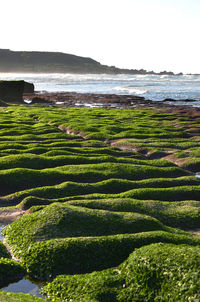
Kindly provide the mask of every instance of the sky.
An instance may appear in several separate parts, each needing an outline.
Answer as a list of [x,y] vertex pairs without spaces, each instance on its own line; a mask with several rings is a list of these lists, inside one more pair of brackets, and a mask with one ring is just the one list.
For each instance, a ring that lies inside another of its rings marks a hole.
[[0,23],[1,31],[0,48],[29,51],[57,51],[86,57],[90,57],[103,64],[122,68],[154,70],[158,72],[163,70],[187,73],[200,73],[200,40],[199,36],[200,22],[200,0],[27,0],[0,0],[0,8],[1,14]]

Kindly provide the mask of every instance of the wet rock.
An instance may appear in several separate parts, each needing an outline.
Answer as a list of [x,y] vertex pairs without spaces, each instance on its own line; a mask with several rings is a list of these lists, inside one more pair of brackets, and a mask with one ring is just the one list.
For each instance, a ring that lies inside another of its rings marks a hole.
[[32,100],[31,104],[32,103],[33,104],[37,103],[41,104],[49,102],[48,101],[48,100],[42,97],[33,97]]
[[191,102],[195,102],[195,100],[193,99],[177,99],[167,98],[162,101],[164,102],[186,102],[184,103]]
[[[123,109],[146,108],[163,108],[171,111],[175,110],[182,111],[184,110],[187,111],[192,108],[188,104],[194,102],[194,100],[186,99],[180,100],[176,100],[169,98],[162,101],[156,101],[145,99],[144,97],[133,95],[126,95],[104,94],[87,93],[65,92],[45,92],[41,93],[39,92],[27,95],[24,95],[24,100],[26,97],[30,100],[33,100],[33,103],[41,103],[50,105],[54,107],[58,107],[62,106],[67,107],[87,107],[94,108],[92,107],[101,108],[114,108]],[[179,105],[181,101],[184,104]],[[191,109],[194,110],[194,107]]]

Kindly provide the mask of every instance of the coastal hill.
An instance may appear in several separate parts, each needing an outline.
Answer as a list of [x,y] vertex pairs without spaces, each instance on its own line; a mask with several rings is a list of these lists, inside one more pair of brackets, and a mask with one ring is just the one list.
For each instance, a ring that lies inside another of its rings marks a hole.
[[82,57],[70,54],[67,54],[59,52],[50,52],[28,51],[12,51],[8,49],[0,49],[0,72],[15,72],[48,73],[95,73],[124,74],[145,74],[174,75],[174,73],[165,71],[158,73],[151,71],[147,72],[146,70],[142,69],[138,70],[134,69],[122,69],[112,66],[103,65],[96,61],[90,58]]

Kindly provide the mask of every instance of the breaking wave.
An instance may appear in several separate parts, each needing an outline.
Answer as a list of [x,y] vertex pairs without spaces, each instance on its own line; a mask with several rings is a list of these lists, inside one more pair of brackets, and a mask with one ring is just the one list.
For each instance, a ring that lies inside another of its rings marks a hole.
[[133,94],[140,95],[144,94],[148,92],[148,90],[135,88],[129,87],[117,87],[112,90],[118,91],[125,92],[123,93]]
[[162,100],[166,98],[181,99],[189,99],[200,100],[200,75],[184,75],[180,76],[160,75],[129,75],[121,74],[117,75],[105,74],[61,74],[57,73],[53,74],[39,73],[41,74],[27,73],[0,73],[0,80],[24,80],[33,83],[36,91],[61,92],[97,93],[113,94],[119,94],[141,95],[148,99],[155,100]]

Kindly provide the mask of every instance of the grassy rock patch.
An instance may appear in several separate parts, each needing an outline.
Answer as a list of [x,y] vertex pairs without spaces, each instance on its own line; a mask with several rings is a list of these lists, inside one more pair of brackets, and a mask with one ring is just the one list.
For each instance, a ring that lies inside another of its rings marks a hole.
[[0,241],[0,258],[9,258],[10,256],[10,255],[3,243]]
[[[193,300],[198,299],[193,285],[196,281],[195,256],[198,260],[199,236],[190,234],[182,230],[200,227],[200,179],[193,174],[198,170],[200,154],[199,120],[179,111],[170,113],[163,110],[117,110],[74,108],[61,109],[30,105],[0,107],[0,208],[10,206],[13,211],[17,210],[26,215],[18,219],[6,228],[5,234],[7,243],[16,257],[20,258],[21,263],[32,277],[44,280],[51,280],[59,274],[79,274],[79,276],[61,276],[45,289],[50,301],[55,299],[78,301],[140,301],[164,301],[164,291],[169,301],[176,301],[177,295],[187,301],[190,292]],[[169,271],[165,275],[162,271],[167,260],[167,252],[169,256],[169,265],[177,292],[170,286]],[[186,277],[184,284],[184,275],[178,272],[174,261],[181,264],[182,254],[186,255],[185,268],[179,264]],[[16,296],[16,301],[21,297],[28,302],[29,296]],[[189,269],[189,256],[191,252],[191,271]],[[188,277],[191,272],[192,285]],[[185,284],[192,288],[189,292]],[[186,243],[191,247],[182,247]],[[144,263],[142,256],[146,257]]]
[[[3,291],[0,291],[0,301],[3,302],[40,302],[45,301],[42,298],[34,297],[28,294],[16,293],[7,292]],[[54,301],[59,302],[61,302],[62,301],[56,300]]]
[[135,233],[148,231],[163,230],[173,232],[173,229],[168,228],[163,225],[156,219],[146,215],[130,212],[114,212],[103,210],[90,209],[81,207],[77,207],[65,204],[55,203],[54,204],[47,206],[40,210],[28,215],[22,217],[7,227],[5,231],[7,244],[8,243],[13,246],[15,251],[25,250],[34,242],[47,240],[55,238],[87,237],[111,235],[127,233]]
[[25,274],[26,272],[24,268],[17,262],[13,260],[4,258],[0,258],[0,285],[1,287],[12,282],[20,280]]
[[195,247],[186,245],[176,245],[159,243],[146,246],[136,250],[132,253],[124,263],[117,267],[99,272],[94,272],[90,274],[67,276],[59,276],[51,283],[44,287],[43,292],[50,298],[58,297],[65,301],[144,301],[195,301],[199,300],[200,279],[199,264],[199,246]]
[[[94,209],[102,209],[111,211],[134,212],[147,214],[158,219],[164,224],[173,227],[175,227],[187,230],[188,229],[192,229],[199,228],[200,222],[200,205],[199,201],[189,200],[177,202],[166,202],[155,200],[141,200],[129,198],[125,198],[111,199],[107,199],[75,200],[67,201],[67,203],[73,205],[86,207]],[[48,202],[47,200],[44,200],[43,203]],[[42,201],[38,201],[38,204],[43,202]]]
[[127,258],[130,253],[136,248],[156,242],[163,242],[179,244],[186,243],[186,244],[199,245],[199,239],[181,233],[179,234],[160,231],[152,231],[133,234],[128,234],[92,237],[84,237],[64,238],[41,241],[33,244],[20,255],[22,263],[31,277],[41,280],[50,280],[57,275],[64,274],[75,274],[91,272],[95,270],[100,270],[118,265]]

